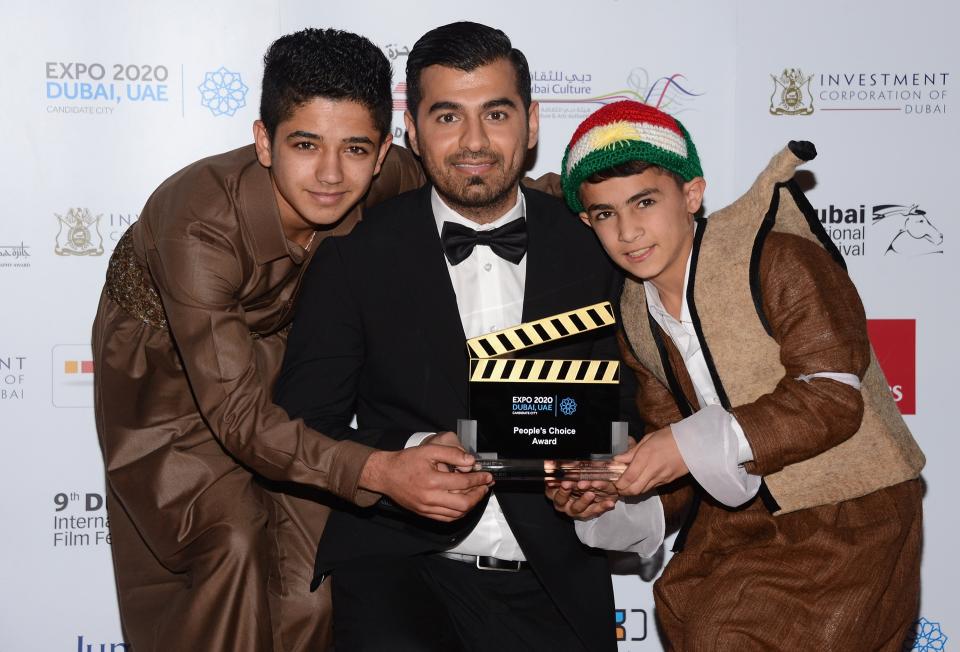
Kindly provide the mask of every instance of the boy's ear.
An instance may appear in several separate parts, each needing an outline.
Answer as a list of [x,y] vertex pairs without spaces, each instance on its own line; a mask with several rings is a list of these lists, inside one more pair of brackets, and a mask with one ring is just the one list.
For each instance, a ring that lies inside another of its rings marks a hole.
[[420,156],[419,145],[417,138],[416,122],[409,110],[406,110],[403,117],[408,138],[411,149],[418,157]]
[[583,223],[592,229],[593,227],[589,217],[588,213],[584,211],[579,213],[579,217]]
[[376,165],[373,174],[376,175],[380,173],[382,166],[391,146],[393,139],[392,133],[388,133],[379,147]]
[[701,208],[706,185],[704,177],[696,177],[683,184],[682,190],[687,212],[691,214],[696,214]]
[[257,157],[261,165],[268,168],[272,166],[271,138],[264,123],[260,120],[256,120],[253,125],[253,130],[254,140]]

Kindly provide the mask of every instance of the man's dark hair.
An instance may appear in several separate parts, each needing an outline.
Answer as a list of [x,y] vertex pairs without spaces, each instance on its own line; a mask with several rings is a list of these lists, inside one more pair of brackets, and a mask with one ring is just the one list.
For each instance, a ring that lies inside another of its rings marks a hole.
[[484,25],[471,22],[457,22],[433,29],[422,36],[409,52],[406,68],[406,76],[408,108],[415,121],[422,96],[420,81],[422,70],[433,65],[439,65],[467,72],[492,63],[500,59],[506,59],[513,65],[516,75],[517,89],[526,111],[531,105],[531,82],[528,64],[525,56],[520,50],[513,48],[509,38],[503,31]]
[[625,177],[642,174],[649,169],[654,169],[673,178],[679,188],[683,187],[685,180],[673,171],[661,167],[655,164],[640,160],[630,160],[625,162],[596,172],[585,179],[584,183],[596,184],[612,178]]
[[391,67],[385,55],[369,40],[353,33],[332,29],[309,28],[280,37],[269,48],[264,57],[264,71],[259,115],[272,139],[279,123],[289,118],[298,107],[316,98],[354,101],[369,109],[375,126],[383,139],[389,132],[392,114]]

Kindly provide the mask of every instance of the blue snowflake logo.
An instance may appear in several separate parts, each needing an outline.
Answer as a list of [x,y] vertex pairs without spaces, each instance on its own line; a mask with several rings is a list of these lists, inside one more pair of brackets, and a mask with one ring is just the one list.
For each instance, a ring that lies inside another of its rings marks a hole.
[[214,116],[233,116],[238,110],[246,105],[246,95],[249,89],[243,82],[240,74],[230,71],[222,66],[218,70],[206,73],[203,81],[198,88],[201,94],[201,103],[211,111]]
[[566,397],[559,402],[559,409],[564,415],[569,416],[575,413],[577,409],[577,405],[576,401],[572,398]]
[[946,649],[945,645],[948,639],[941,629],[940,623],[928,621],[926,618],[921,618],[914,625],[913,630],[908,637],[903,648],[904,652],[909,652],[913,651],[922,652],[939,652]]

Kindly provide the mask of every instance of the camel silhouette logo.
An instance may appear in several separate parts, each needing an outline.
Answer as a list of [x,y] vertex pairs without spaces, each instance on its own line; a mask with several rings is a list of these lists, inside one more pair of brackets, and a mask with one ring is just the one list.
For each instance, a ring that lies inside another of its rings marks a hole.
[[872,223],[875,225],[879,223],[895,224],[899,227],[890,240],[883,255],[895,254],[915,256],[943,253],[943,235],[932,223],[924,210],[919,209],[917,204],[907,205],[885,204],[873,206],[873,213]]

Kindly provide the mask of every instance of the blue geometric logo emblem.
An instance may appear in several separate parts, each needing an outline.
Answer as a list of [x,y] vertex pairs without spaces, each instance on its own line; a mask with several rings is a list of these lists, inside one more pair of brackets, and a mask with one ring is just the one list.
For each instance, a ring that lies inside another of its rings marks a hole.
[[946,649],[946,644],[948,637],[942,632],[940,623],[928,621],[926,618],[921,618],[914,624],[913,629],[904,644],[903,648],[904,652],[940,652]]
[[559,408],[562,413],[567,416],[573,415],[577,409],[577,405],[576,401],[572,398],[566,397],[559,402]]
[[202,105],[208,108],[214,116],[233,116],[238,110],[246,105],[246,95],[249,89],[243,82],[239,73],[233,72],[221,66],[218,70],[206,73],[203,81],[198,88],[200,92]]

